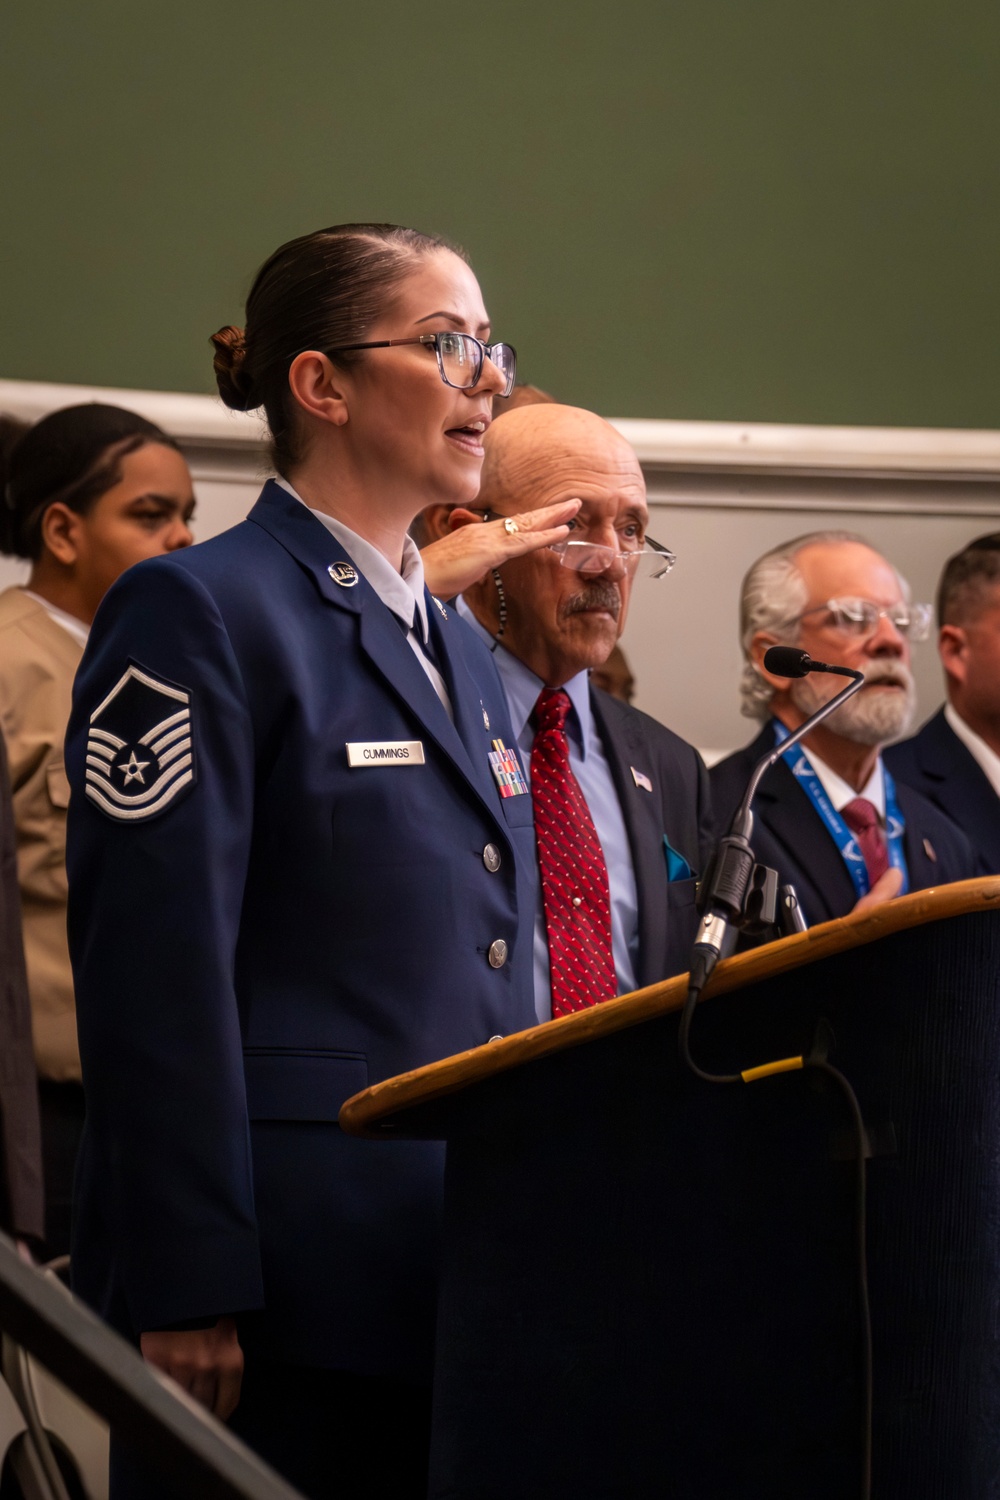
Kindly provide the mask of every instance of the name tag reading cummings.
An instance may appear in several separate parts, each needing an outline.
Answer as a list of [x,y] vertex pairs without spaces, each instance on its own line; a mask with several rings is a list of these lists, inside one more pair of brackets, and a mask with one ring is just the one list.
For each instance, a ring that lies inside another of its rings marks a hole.
[[348,764],[353,768],[381,765],[420,765],[425,763],[423,743],[419,741],[391,741],[389,742],[347,742]]

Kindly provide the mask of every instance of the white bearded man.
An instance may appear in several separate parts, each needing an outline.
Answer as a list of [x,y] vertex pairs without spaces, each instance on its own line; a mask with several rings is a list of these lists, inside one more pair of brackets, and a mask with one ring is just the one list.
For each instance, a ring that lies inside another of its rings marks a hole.
[[909,788],[895,783],[882,762],[881,747],[905,734],[915,713],[915,689],[910,667],[910,642],[927,637],[930,607],[910,603],[908,587],[890,563],[860,537],[844,532],[819,532],[800,537],[764,555],[749,569],[741,591],[741,642],[744,654],[743,713],[764,722],[754,742],[720,763],[710,772],[718,832],[724,832],[758,760],[845,686],[842,677],[819,675],[794,680],[778,677],[763,666],[764,654],[774,644],[798,645],[815,659],[864,671],[866,685],[787,754],[764,777],[754,805],[753,847],[759,861],[778,870],[781,882],[794,884],[807,924],[831,919],[902,893],[977,875],[977,861],[965,836],[938,809]]

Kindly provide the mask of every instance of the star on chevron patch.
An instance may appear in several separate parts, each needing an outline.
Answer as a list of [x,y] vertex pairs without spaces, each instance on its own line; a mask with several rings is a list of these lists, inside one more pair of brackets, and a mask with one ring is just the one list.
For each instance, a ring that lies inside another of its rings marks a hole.
[[195,767],[190,692],[177,685],[159,679],[132,661],[127,670],[91,716],[87,748],[86,795],[103,813],[114,819],[134,823],[156,817],[195,782]]

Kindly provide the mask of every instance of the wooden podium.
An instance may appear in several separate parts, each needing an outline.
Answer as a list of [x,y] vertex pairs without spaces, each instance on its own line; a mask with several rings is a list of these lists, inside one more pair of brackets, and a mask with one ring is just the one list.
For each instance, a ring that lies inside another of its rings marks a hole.
[[[371,1137],[435,1136],[448,1140],[431,1495],[446,1500],[718,1500],[841,1500],[860,1494],[861,1358],[855,1218],[856,1156],[845,1097],[817,1072],[790,1072],[748,1085],[710,1086],[680,1068],[676,1032],[686,981],[681,977],[377,1085],[343,1105],[342,1128]],[[868,1129],[868,1262],[874,1347],[874,1495],[877,1500],[979,1500],[1000,1496],[1000,877],[916,893],[862,915],[824,925],[720,964],[694,1021],[692,1047],[701,1066],[728,1073],[808,1050],[824,1021],[835,1039],[830,1059],[853,1084]]]

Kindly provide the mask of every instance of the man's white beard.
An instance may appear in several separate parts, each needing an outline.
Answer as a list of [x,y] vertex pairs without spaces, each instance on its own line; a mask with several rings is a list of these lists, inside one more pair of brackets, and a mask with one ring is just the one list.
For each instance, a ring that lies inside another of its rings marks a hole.
[[[868,663],[864,669],[866,683],[885,681],[899,684],[903,691],[868,693],[863,689],[839,708],[824,721],[824,727],[853,742],[870,746],[885,744],[905,734],[911,725],[916,712],[916,689],[912,673],[902,662],[876,659]],[[824,678],[825,694],[811,676],[793,681],[790,692],[791,701],[799,712],[807,717],[835,695],[834,679]]]

